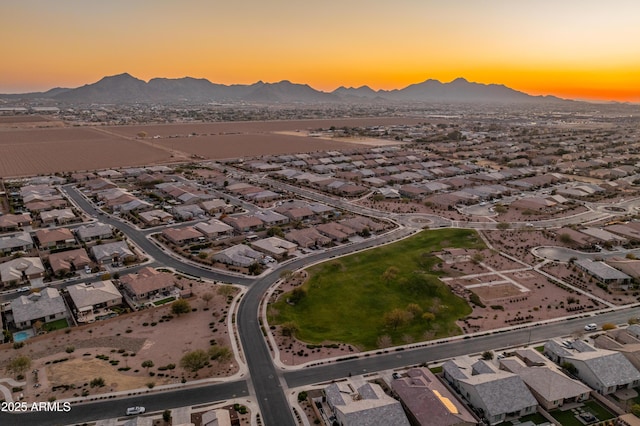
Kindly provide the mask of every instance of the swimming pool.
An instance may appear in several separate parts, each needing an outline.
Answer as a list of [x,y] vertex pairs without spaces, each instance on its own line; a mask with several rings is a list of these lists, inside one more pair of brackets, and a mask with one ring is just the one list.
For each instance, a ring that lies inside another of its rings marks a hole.
[[13,338],[14,342],[21,342],[33,336],[33,332],[29,330],[22,330],[24,331],[20,331],[13,334]]

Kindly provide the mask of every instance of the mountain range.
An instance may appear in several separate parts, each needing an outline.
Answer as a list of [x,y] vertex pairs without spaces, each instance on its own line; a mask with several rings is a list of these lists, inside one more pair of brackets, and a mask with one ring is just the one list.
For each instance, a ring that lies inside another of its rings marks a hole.
[[350,103],[396,102],[461,103],[520,103],[557,102],[564,100],[553,96],[532,96],[502,85],[474,83],[461,78],[445,83],[431,79],[399,89],[375,91],[367,86],[352,88],[341,87],[331,92],[319,91],[305,84],[297,84],[286,80],[275,83],[265,83],[261,81],[250,85],[227,85],[213,83],[206,79],[199,79],[188,77],[175,79],[155,78],[147,82],[134,77],[127,73],[105,77],[94,83],[75,88],[55,88],[45,92],[0,95],[3,99],[49,99],[64,104],[122,104],[145,103],[212,103],[243,102],[273,104],[282,103]]

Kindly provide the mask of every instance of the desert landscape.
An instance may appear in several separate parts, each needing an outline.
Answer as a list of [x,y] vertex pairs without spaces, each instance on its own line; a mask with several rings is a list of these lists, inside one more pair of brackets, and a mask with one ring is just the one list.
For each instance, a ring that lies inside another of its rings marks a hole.
[[[89,397],[106,393],[147,388],[207,377],[224,377],[232,375],[239,371],[239,366],[233,355],[214,360],[206,367],[194,373],[186,370],[180,366],[181,357],[186,353],[199,349],[207,351],[211,346],[231,348],[230,338],[226,323],[231,298],[240,291],[227,286],[232,292],[221,291],[211,283],[190,280],[193,296],[187,299],[191,306],[192,312],[178,316],[171,314],[170,304],[160,307],[121,315],[117,317],[82,326],[55,331],[29,339],[24,346],[14,348],[11,343],[0,345],[0,365],[3,377],[15,376],[5,370],[10,360],[20,355],[26,355],[32,360],[29,370],[24,373],[25,384],[19,391],[26,401],[38,401],[55,398]],[[214,297],[207,301],[201,297],[207,292]],[[142,365],[146,360],[152,363]]]

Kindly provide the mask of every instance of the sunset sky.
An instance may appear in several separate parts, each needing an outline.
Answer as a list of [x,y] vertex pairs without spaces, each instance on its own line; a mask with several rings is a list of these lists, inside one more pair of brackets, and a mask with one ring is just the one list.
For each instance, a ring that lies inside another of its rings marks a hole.
[[41,91],[56,87],[75,87],[94,82],[105,76],[127,72],[146,81],[154,77],[197,77],[224,84],[250,84],[257,81],[276,82],[285,79],[327,91],[343,86],[367,85],[375,89],[401,88],[431,78],[446,82],[461,76],[473,82],[502,84],[532,94],[552,94],[567,98],[640,102],[640,0],[445,0],[326,0],[317,2],[294,0],[107,0],[18,0],[0,4],[0,93]]

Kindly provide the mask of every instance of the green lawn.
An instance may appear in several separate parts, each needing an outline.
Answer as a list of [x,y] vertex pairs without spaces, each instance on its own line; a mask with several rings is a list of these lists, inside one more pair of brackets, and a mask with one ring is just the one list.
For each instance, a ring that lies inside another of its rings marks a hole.
[[[485,248],[476,231],[460,229],[442,229],[425,231],[403,241],[326,262],[308,269],[311,278],[303,285],[306,295],[294,307],[286,302],[288,295],[283,296],[271,307],[269,320],[272,324],[295,323],[298,329],[296,336],[307,343],[340,342],[349,343],[363,349],[377,349],[380,336],[388,336],[394,345],[459,334],[460,330],[454,322],[472,312],[466,301],[451,293],[448,287],[439,281],[433,267],[441,261],[431,253],[446,248]],[[420,307],[413,318],[395,325],[385,316],[395,309],[405,313],[409,304],[416,304]],[[419,311],[434,313],[435,319],[431,320],[423,318]],[[396,269],[396,273],[389,273],[390,269]]]
[[42,330],[47,331],[53,331],[55,330],[67,328],[69,326],[67,320],[68,319],[63,318],[58,320],[47,323],[42,326]]
[[158,306],[174,301],[175,299],[175,297],[168,297],[154,302],[152,303],[156,306]]
[[[589,400],[584,403],[583,407],[581,407],[582,411],[587,411],[591,413],[601,421],[612,419],[616,416],[594,400]],[[549,412],[562,426],[583,426],[583,423],[575,417],[571,410],[562,411],[558,409]]]
[[601,421],[607,420],[617,417],[607,409],[594,400],[588,400],[585,404],[585,410],[589,411],[593,414]]

